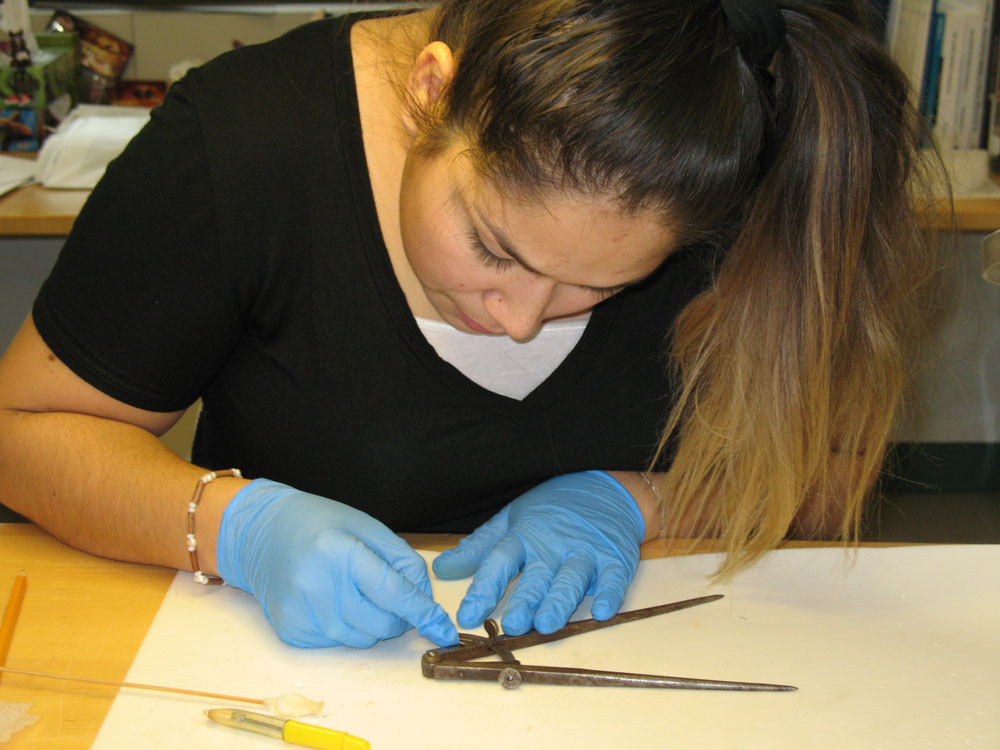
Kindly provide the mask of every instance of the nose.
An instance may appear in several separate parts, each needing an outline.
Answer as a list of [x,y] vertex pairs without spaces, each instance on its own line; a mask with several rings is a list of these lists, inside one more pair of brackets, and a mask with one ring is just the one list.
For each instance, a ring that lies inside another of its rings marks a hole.
[[501,289],[491,289],[484,294],[484,305],[487,311],[502,327],[508,336],[516,341],[526,339],[537,333],[553,295],[556,282],[543,277],[535,277]]

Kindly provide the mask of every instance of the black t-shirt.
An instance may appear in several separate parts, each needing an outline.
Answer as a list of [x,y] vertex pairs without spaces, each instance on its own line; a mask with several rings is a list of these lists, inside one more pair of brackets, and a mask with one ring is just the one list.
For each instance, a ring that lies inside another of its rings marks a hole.
[[520,402],[483,389],[440,358],[420,332],[395,279],[378,224],[362,145],[349,44],[350,19],[334,18],[305,25],[269,43],[236,49],[188,73],[108,171],[85,206],[33,309],[37,328],[54,353],[82,378],[116,399],[150,411],[175,411],[204,399],[192,460],[208,468],[240,467],[247,476],[272,479],[353,505],[401,531],[469,531],[524,490],[555,475],[589,469],[642,470],[657,441],[672,389],[665,370],[665,340],[676,314],[705,283],[698,252],[677,253],[650,281],[599,304],[578,344],[550,377]]

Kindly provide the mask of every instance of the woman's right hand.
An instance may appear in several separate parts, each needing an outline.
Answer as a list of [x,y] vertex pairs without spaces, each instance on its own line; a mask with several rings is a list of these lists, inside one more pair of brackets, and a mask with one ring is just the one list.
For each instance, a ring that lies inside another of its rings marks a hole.
[[444,610],[434,601],[425,562],[414,550],[382,523],[359,510],[327,498],[309,494],[266,479],[258,479],[243,487],[228,505],[222,517],[217,546],[218,571],[226,583],[252,593],[262,605],[265,615],[283,641],[299,647],[348,646],[366,649],[381,640],[396,637],[412,627],[439,646],[458,643],[457,630]]

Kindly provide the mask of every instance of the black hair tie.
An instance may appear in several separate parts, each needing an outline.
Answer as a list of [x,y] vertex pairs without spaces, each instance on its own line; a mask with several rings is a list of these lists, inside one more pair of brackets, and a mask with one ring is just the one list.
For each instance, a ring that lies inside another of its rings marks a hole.
[[753,67],[763,70],[768,68],[775,53],[785,42],[786,24],[775,0],[720,0],[731,31],[744,58]]

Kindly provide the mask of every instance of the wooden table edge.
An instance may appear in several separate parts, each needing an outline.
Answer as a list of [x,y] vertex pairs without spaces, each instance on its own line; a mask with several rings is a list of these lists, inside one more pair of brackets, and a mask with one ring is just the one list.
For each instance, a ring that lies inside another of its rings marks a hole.
[[[142,586],[148,602],[143,611],[129,622],[131,633],[128,647],[116,655],[117,668],[100,674],[100,678],[118,681],[124,680],[175,576],[175,571],[151,566],[107,560],[68,547],[32,524],[9,524],[0,524],[0,584],[0,590],[7,588],[19,569],[27,570],[29,578],[23,613],[30,619],[39,616],[37,601],[31,601],[32,572],[39,579],[47,574],[53,578],[75,568],[91,572],[100,580],[121,580],[124,585]],[[96,738],[119,690],[112,687],[98,688],[31,678],[8,675],[0,683],[0,700],[12,700],[10,693],[36,696],[35,703],[58,695],[60,708],[58,736],[33,734],[31,726],[14,736],[5,747],[15,750],[48,750],[56,746],[62,750],[88,749]],[[697,554],[719,552],[719,544],[710,540],[683,540],[669,546],[666,540],[660,539],[643,544],[641,551],[642,559],[655,559],[675,554]],[[404,538],[418,549],[436,552],[455,546],[463,536],[455,534],[403,534]],[[86,706],[87,716],[73,736],[62,735],[64,705],[74,703]],[[8,661],[9,666],[40,671],[54,671],[38,668],[45,660],[28,655],[15,639]],[[39,559],[10,559],[3,552],[22,547],[48,553],[50,559],[38,554]],[[837,542],[789,541],[782,548],[844,546]],[[908,546],[900,543],[866,543],[861,546]],[[59,673],[80,676],[94,676],[55,669]],[[0,594],[6,602],[7,591]],[[192,637],[196,637],[197,629],[193,628]]]

